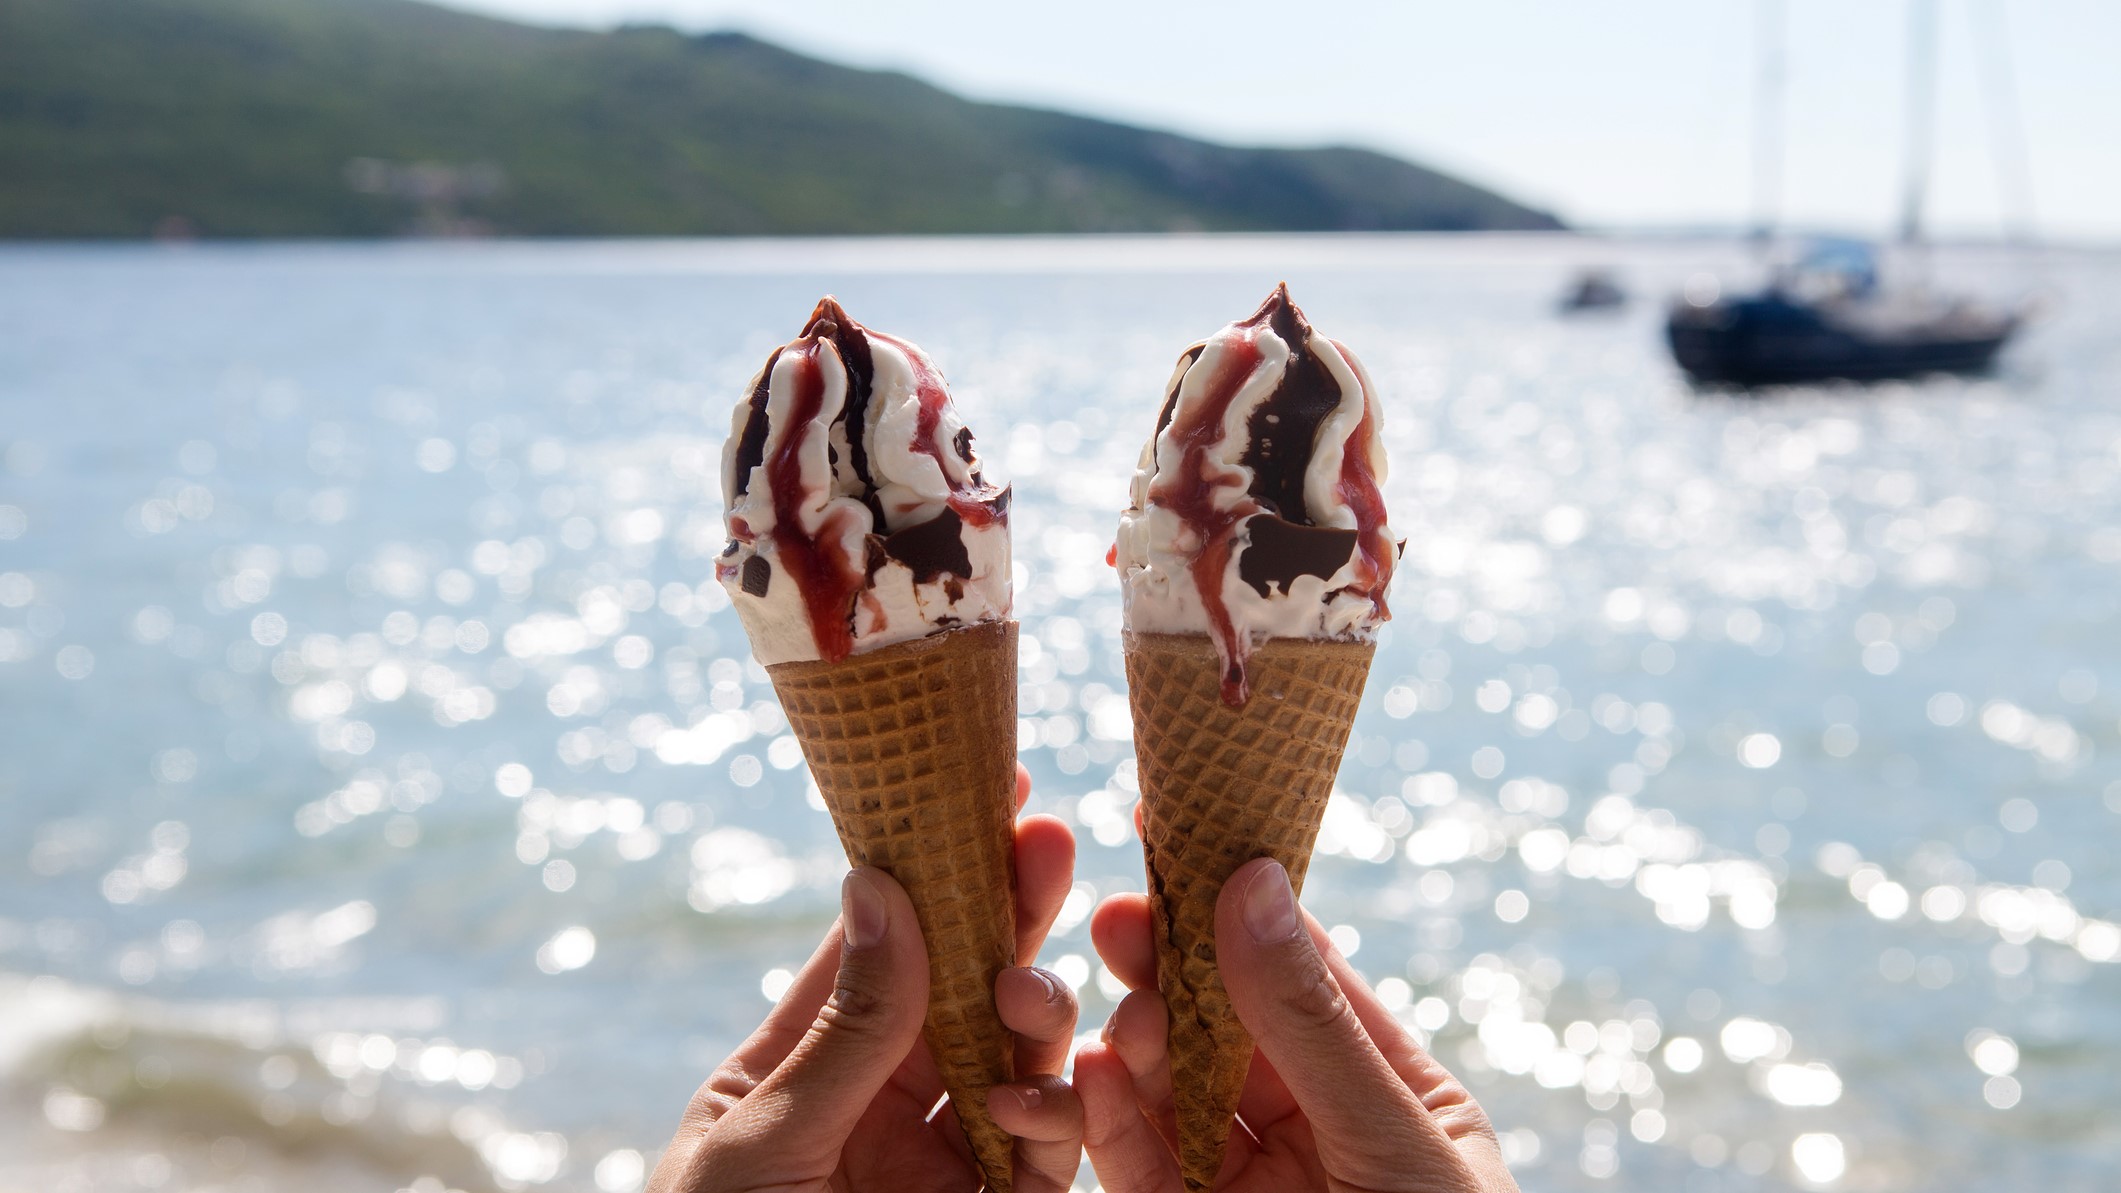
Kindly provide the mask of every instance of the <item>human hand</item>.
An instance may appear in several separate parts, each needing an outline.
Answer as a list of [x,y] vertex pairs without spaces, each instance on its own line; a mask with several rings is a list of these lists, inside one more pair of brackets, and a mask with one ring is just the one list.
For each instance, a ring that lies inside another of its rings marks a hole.
[[[756,1190],[862,1193],[972,1193],[982,1178],[950,1105],[928,1119],[944,1087],[920,1031],[927,1011],[928,959],[911,903],[900,885],[878,869],[852,870],[843,884],[843,913],[760,1028],[727,1059],[695,1094],[648,1187],[650,1193],[745,1193]],[[1081,1107],[1071,1087],[1057,1076],[1073,1035],[1078,1008],[1069,986],[1044,970],[1019,967],[1001,972],[994,991],[1001,1020],[1015,1034],[1018,1081],[991,1088],[987,1107],[999,1126],[1016,1137],[1015,1188],[1021,1193],[1060,1193],[1070,1187],[1081,1157]],[[1074,836],[1055,816],[1032,816],[1016,824],[1018,958],[1034,958],[1071,886]],[[1029,775],[1018,767],[1018,808],[1029,795]]]
[[[1216,943],[1219,968],[1237,1014],[1257,1045],[1215,1191],[1224,1193],[1330,1190],[1339,1193],[1516,1193],[1487,1116],[1462,1085],[1418,1044],[1296,903],[1285,869],[1268,858],[1240,867],[1225,886],[1217,906]],[[1177,1193],[1184,1188],[1176,1152],[1166,1004],[1157,989],[1150,909],[1145,895],[1125,894],[1106,899],[1092,918],[1093,939],[1103,960],[1131,991],[1108,1021],[1103,1041],[1078,1051],[1073,1075],[1083,1107],[1086,1149],[1108,1193]]]

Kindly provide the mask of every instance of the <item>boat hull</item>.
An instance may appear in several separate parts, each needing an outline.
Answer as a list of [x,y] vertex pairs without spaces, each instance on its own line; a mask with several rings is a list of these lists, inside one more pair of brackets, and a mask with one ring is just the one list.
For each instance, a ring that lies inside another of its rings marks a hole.
[[1976,328],[1919,327],[1886,336],[1835,325],[1808,312],[1764,312],[1732,307],[1676,308],[1666,324],[1671,353],[1681,368],[1697,381],[1751,386],[1800,383],[1834,379],[1879,380],[1933,373],[1976,373],[1989,370],[2017,328],[2014,318],[1985,320]]

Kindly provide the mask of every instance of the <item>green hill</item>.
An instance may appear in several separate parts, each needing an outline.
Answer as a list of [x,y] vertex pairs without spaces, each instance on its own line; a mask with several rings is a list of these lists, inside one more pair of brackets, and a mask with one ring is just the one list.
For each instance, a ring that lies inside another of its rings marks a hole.
[[650,26],[597,34],[512,24],[403,0],[0,0],[0,237],[143,237],[159,229],[229,237],[393,235],[412,231],[487,231],[524,235],[899,233],[1155,230],[1546,229],[1554,218],[1422,167],[1359,148],[1244,149],[1052,111],[968,101],[906,76],[823,63],[735,33],[694,36]]

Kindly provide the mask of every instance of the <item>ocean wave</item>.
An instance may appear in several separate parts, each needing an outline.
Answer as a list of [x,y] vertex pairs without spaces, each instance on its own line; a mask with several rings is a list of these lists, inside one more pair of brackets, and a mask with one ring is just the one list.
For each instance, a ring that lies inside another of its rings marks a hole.
[[476,1094],[523,1079],[523,1062],[426,1036],[441,1023],[442,1007],[434,999],[340,999],[290,1003],[256,1000],[180,1003],[113,993],[47,976],[0,975],[0,1123],[0,1187],[90,1191],[116,1188],[361,1190],[408,1189],[424,1193],[498,1193],[549,1184],[563,1175],[568,1145],[560,1134],[517,1130]]

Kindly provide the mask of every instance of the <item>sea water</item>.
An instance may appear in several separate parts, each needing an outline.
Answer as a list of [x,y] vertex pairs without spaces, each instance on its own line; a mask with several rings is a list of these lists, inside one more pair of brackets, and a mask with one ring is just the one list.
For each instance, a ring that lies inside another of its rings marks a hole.
[[[2102,1189],[2121,1165],[2121,863],[2121,586],[2121,257],[1939,253],[1938,281],[2048,294],[2046,309],[1994,377],[1736,395],[1688,389],[1659,345],[1659,304],[1706,271],[1743,277],[1738,245],[1569,238],[1235,238],[0,249],[0,1188],[48,1190],[635,1190],[697,1083],[760,1018],[834,915],[843,860],[765,679],[711,574],[722,539],[716,471],[733,401],[822,293],[933,353],[994,471],[1014,481],[1021,757],[1083,844],[1077,884],[1041,961],[1077,987],[1092,1034],[1121,992],[1087,942],[1094,900],[1142,886],[1116,584],[1103,556],[1175,355],[1286,281],[1318,326],[1363,356],[1385,400],[1391,524],[1407,543],[1393,608],[1304,898],[1387,1001],[1486,1104],[1527,1190]],[[1569,272],[1617,266],[1638,300],[1620,315],[1564,321],[1551,308]]]

